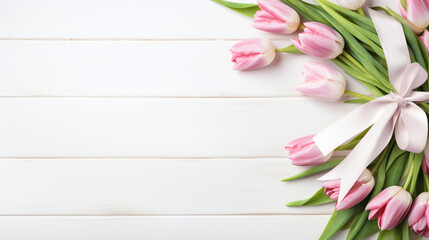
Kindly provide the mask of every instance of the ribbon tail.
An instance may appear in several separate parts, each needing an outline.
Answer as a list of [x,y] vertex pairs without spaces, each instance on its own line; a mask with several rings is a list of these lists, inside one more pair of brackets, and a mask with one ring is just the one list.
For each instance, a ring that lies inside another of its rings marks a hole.
[[361,106],[335,122],[317,134],[313,139],[320,150],[325,156],[329,155],[333,151],[339,146],[359,134],[372,125],[384,114],[385,108],[387,103],[385,101],[390,98],[387,96],[383,96]]
[[398,107],[396,103],[392,103],[384,106],[385,108],[381,116],[360,142],[338,166],[320,178],[318,180],[330,180],[341,179],[340,191],[339,196],[338,203],[340,203],[353,186],[361,174],[365,169],[382,151],[388,144],[392,136],[397,117],[397,113],[396,112]]

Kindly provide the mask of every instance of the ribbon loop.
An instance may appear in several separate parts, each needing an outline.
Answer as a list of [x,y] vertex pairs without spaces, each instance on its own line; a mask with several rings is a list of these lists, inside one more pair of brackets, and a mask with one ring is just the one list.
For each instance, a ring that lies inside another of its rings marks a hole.
[[[344,160],[335,168],[320,178],[320,180],[328,180],[341,179],[341,184],[338,202],[342,201],[366,167],[379,155],[388,144],[394,132],[397,143],[400,149],[416,153],[422,152],[426,145],[428,130],[427,114],[413,102],[429,102],[429,92],[416,92],[412,91],[426,82],[429,74],[417,63],[410,64],[408,48],[401,24],[391,17],[368,9],[379,36],[387,61],[390,81],[397,91],[373,100],[359,107],[316,135],[313,139],[323,154],[328,155],[339,146],[349,140],[369,127],[372,127]],[[391,38],[391,34],[396,37]]]

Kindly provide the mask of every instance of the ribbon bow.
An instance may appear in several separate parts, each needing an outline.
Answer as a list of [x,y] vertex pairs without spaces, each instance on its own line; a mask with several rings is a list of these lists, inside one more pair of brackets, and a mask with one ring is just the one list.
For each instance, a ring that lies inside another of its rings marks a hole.
[[407,44],[401,24],[392,17],[369,9],[370,14],[375,26],[385,53],[389,74],[390,82],[397,91],[368,102],[337,121],[314,137],[314,141],[325,156],[329,154],[336,148],[357,135],[369,127],[373,126],[356,146],[338,166],[320,178],[320,180],[328,180],[341,179],[341,184],[338,202],[341,202],[365,169],[382,151],[386,147],[395,131],[395,137],[399,148],[410,152],[419,153],[423,151],[427,142],[428,126],[426,114],[415,102],[429,102],[429,92],[423,92],[411,91],[426,82],[428,74],[418,63],[411,64]]

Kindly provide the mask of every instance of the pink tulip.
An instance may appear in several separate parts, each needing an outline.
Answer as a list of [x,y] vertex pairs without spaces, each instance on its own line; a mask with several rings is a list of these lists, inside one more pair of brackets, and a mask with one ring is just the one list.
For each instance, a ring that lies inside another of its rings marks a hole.
[[331,59],[335,58],[343,52],[344,44],[344,40],[342,36],[336,31],[329,27],[323,24],[316,22],[308,22],[304,23],[305,27],[306,27],[303,32],[299,34],[299,40],[293,39],[291,40],[293,44],[296,48],[302,52],[315,57],[325,59]]
[[352,10],[357,10],[359,8],[364,4],[366,0],[336,0],[339,5],[345,8]]
[[427,0],[406,0],[406,4],[407,10],[404,9],[402,5],[399,0],[399,8],[403,17],[407,19],[409,21],[408,25],[416,34],[420,33],[426,29],[426,28],[429,24],[429,1]]
[[252,26],[260,30],[273,33],[280,34],[289,34],[294,32],[298,29],[300,22],[300,18],[296,11],[287,5],[277,0],[258,0],[257,2],[259,6],[263,10],[259,10],[254,16],[254,21],[252,24]]
[[429,31],[428,31],[425,29],[423,34],[419,37],[426,49],[429,54]]
[[[354,206],[360,202],[367,197],[372,190],[375,184],[374,178],[371,172],[367,169],[361,174],[361,175],[342,201],[336,205],[336,209],[341,210],[349,208]],[[340,179],[336,180],[331,180],[325,181],[322,185],[323,188],[325,188],[325,192],[332,200],[337,201],[339,197],[340,186],[341,180]]]
[[411,206],[412,202],[412,198],[410,194],[405,190],[401,187],[397,186],[392,186],[385,189],[370,201],[365,210],[370,210],[369,216],[369,220],[377,218],[378,220],[378,225],[381,230],[387,230],[392,229],[398,225],[404,219],[408,212]]
[[429,139],[426,144],[426,148],[425,146],[422,162],[422,169],[425,174],[429,174]]
[[408,223],[411,228],[419,235],[421,235],[425,237],[429,237],[429,225],[428,227],[429,219],[429,193],[427,192],[423,192],[416,198],[408,216]]
[[317,165],[328,161],[332,154],[325,157],[319,149],[313,140],[314,135],[311,135],[294,140],[287,144],[286,148],[289,152],[289,159],[291,159],[293,165],[302,166]]
[[244,41],[240,42],[232,46],[230,50],[232,54],[232,60],[235,64],[233,68],[235,70],[239,70],[243,71],[256,69],[264,67],[270,64],[274,60],[275,56],[275,48],[271,42],[267,39],[251,39]]
[[296,90],[297,90],[306,95],[320,100],[327,101],[335,101],[339,99],[344,93],[346,86],[346,80],[344,76],[339,72],[333,68],[327,65],[314,62],[306,63],[301,69],[301,75],[304,81],[296,86]]

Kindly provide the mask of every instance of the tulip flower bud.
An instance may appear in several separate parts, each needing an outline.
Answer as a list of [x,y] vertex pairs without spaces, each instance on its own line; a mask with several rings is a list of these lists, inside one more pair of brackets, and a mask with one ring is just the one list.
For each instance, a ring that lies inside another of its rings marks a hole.
[[293,44],[296,48],[302,52],[317,58],[327,59],[331,59],[335,58],[343,52],[344,46],[344,39],[338,32],[331,28],[321,23],[315,22],[308,22],[304,24],[305,28],[303,32],[298,35],[299,39],[300,40],[294,39],[291,40]]
[[369,220],[378,218],[378,225],[381,230],[388,230],[392,229],[402,222],[405,217],[410,209],[412,202],[412,198],[410,194],[405,190],[401,187],[397,186],[392,186],[385,189],[371,200],[367,206],[365,210],[370,210],[369,216]]
[[417,234],[425,237],[429,237],[429,229],[428,225],[429,221],[429,193],[427,192],[423,192],[416,198],[408,216],[408,223],[409,225]]
[[[336,208],[337,210],[341,210],[349,208],[354,206],[360,202],[367,197],[372,190],[375,184],[374,178],[371,172],[366,168],[365,170],[358,179],[355,183],[352,188],[340,203],[337,203]],[[323,183],[322,186],[325,190],[325,194],[329,196],[332,200],[337,201],[339,197],[339,195],[341,180],[340,179],[336,180],[328,180]]]
[[311,135],[294,140],[287,144],[286,148],[289,152],[289,159],[291,159],[293,165],[301,166],[305,166],[321,164],[329,160],[332,155],[332,153],[325,157],[320,150],[313,140],[314,135]]
[[429,23],[429,1],[427,0],[406,0],[406,11],[400,2],[399,0],[399,8],[403,17],[407,19],[409,21],[408,25],[416,34],[420,33],[426,29],[428,27]]
[[366,0],[336,0],[339,5],[345,8],[352,10],[357,10],[357,9],[362,7]]
[[303,32],[299,34],[299,40],[293,39],[291,41],[296,48],[302,52],[317,58],[328,59],[334,59],[343,52],[344,44],[344,40],[342,36],[336,31],[329,27],[323,24],[316,22],[308,22],[304,24],[305,28]]
[[425,47],[427,52],[429,53],[429,31],[425,29],[422,35],[419,37]]
[[304,81],[296,86],[296,90],[297,90],[306,95],[320,100],[332,102],[337,100],[344,94],[346,86],[346,80],[344,76],[339,72],[333,68],[327,65],[319,63],[312,62],[310,63],[306,63],[301,69],[301,75]]
[[235,70],[239,70],[243,71],[256,69],[264,67],[270,64],[274,60],[275,56],[275,48],[271,42],[267,39],[251,39],[244,41],[240,42],[232,46],[230,50],[232,54],[232,60],[236,65],[232,68]]
[[259,6],[262,10],[259,10],[254,16],[254,21],[251,25],[256,28],[263,31],[279,34],[289,34],[294,32],[298,29],[300,22],[300,18],[296,11],[287,5],[277,0],[258,0],[257,2]]

